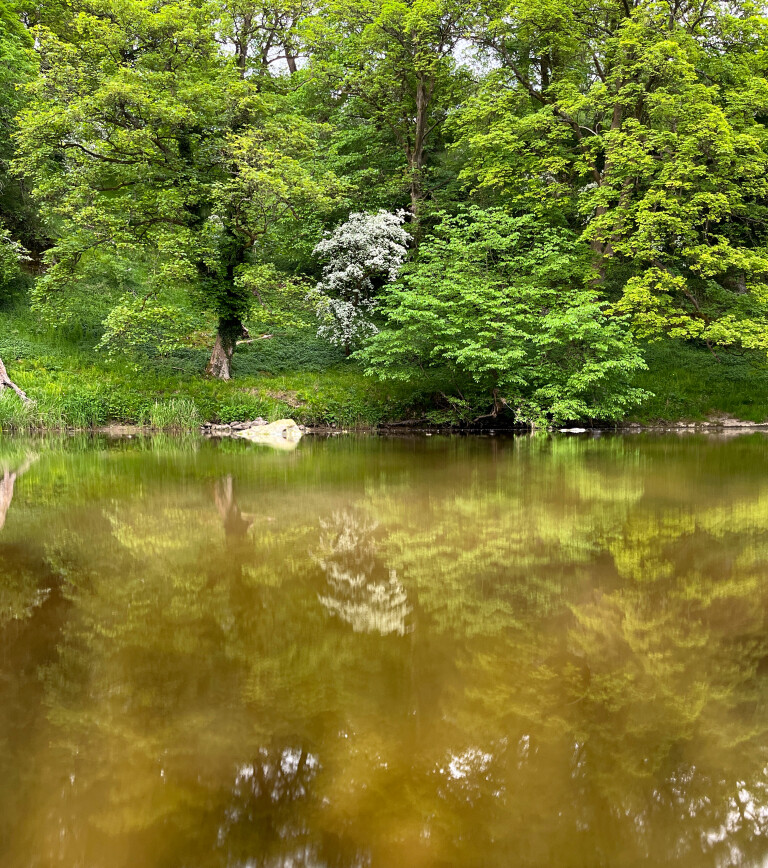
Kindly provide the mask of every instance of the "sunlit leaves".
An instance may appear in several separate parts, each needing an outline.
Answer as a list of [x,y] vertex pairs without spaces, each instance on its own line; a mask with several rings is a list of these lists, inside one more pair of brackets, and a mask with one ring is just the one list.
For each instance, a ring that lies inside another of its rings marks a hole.
[[511,217],[501,211],[475,209],[457,218],[445,217],[434,234],[423,243],[416,262],[387,296],[385,308],[391,326],[374,337],[364,352],[370,370],[394,378],[411,378],[422,366],[447,368],[447,388],[475,390],[474,402],[468,409],[479,416],[489,404],[494,415],[506,408],[521,422],[539,424],[548,418],[556,422],[587,417],[616,418],[643,396],[626,385],[627,377],[643,364],[621,320],[609,320],[595,291],[589,285],[589,259],[572,234],[550,227],[532,217]]

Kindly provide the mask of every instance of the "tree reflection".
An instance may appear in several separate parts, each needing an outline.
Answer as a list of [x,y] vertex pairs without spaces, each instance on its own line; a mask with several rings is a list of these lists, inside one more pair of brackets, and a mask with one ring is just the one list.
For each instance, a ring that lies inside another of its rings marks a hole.
[[243,516],[235,499],[233,475],[229,474],[223,478],[216,481],[214,487],[214,498],[217,509],[221,517],[225,531],[226,537],[240,538],[244,537],[253,524],[253,516]]
[[0,531],[4,527],[9,509],[13,498],[15,484],[18,478],[24,474],[36,460],[37,455],[29,455],[14,467],[8,464],[0,463]]
[[768,853],[768,486],[756,468],[762,445],[607,439],[600,442],[528,440],[484,447],[471,442],[333,444],[287,470],[279,455],[243,456],[234,445],[164,452],[57,455],[41,461],[3,534],[4,545],[19,545],[31,534],[48,572],[34,587],[59,583],[61,626],[54,653],[21,665],[21,650],[9,644],[3,676],[21,695],[30,678],[44,696],[34,743],[0,710],[5,757],[24,759],[1,797],[13,805],[13,840],[0,855],[3,863],[158,868],[162,865],[247,866],[483,865],[558,866],[667,864],[688,867],[760,864]]
[[319,865],[317,844],[312,839],[300,802],[309,800],[311,787],[319,769],[319,757],[303,748],[289,747],[273,750],[261,747],[252,761],[241,766],[236,775],[230,802],[225,811],[225,817],[218,830],[218,845],[226,854],[226,865],[231,866],[306,866]]
[[328,612],[351,626],[355,632],[404,635],[408,629],[408,619],[411,611],[406,592],[395,570],[386,568],[377,554],[376,530],[379,524],[367,517],[348,510],[335,511],[329,519],[320,521],[322,532],[317,551],[313,556],[325,574],[328,590],[318,598]]

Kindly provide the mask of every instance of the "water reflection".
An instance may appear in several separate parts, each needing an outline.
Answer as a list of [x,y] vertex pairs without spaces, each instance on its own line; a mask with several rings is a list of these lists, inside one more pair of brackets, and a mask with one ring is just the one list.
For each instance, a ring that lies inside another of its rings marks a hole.
[[225,811],[225,818],[218,830],[217,842],[219,847],[227,853],[226,864],[230,866],[300,866],[319,865],[316,848],[308,839],[310,831],[299,803],[310,800],[310,788],[319,768],[318,757],[303,748],[293,747],[271,750],[261,747],[254,760],[243,765],[238,769],[232,791],[231,800]]
[[245,536],[255,520],[252,516],[244,516],[241,512],[234,496],[234,477],[230,474],[225,477],[216,481],[214,485],[214,500],[225,530],[226,537],[241,538]]
[[387,568],[378,554],[376,535],[378,523],[366,516],[349,510],[341,510],[333,513],[331,518],[319,521],[322,531],[317,549],[313,556],[325,574],[327,585],[325,592],[319,595],[319,600],[329,613],[351,626],[355,632],[404,635],[408,630],[408,620],[411,610],[404,587],[398,579],[396,570]]
[[[233,443],[184,445],[116,442],[37,444],[38,460],[23,482],[0,541],[0,865],[110,866],[458,866],[544,866],[645,865],[714,866],[762,864],[768,855],[768,470],[762,437],[730,442],[665,439],[431,441],[338,440],[300,444],[301,459]],[[32,450],[15,440],[13,455],[0,456],[16,478]]]
[[9,509],[13,498],[16,480],[25,473],[34,462],[37,456],[30,454],[15,464],[0,462],[0,531],[4,527]]

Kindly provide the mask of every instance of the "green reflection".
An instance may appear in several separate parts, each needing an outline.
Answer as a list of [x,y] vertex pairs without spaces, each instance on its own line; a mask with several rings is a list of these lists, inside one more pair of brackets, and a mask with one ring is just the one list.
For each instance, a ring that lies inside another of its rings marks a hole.
[[3,865],[120,866],[542,866],[754,864],[768,856],[768,628],[768,445],[761,435],[725,442],[707,438],[307,439],[292,453],[271,453],[243,443],[164,439],[0,440],[0,475],[7,504],[0,536],[0,748],[0,861]]

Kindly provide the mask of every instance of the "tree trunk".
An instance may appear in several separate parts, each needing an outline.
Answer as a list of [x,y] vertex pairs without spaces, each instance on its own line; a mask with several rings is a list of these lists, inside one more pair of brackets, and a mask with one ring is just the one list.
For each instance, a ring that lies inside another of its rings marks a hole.
[[206,371],[207,375],[214,378],[228,381],[232,378],[231,369],[231,363],[237,340],[247,335],[246,331],[241,320],[237,317],[227,317],[221,316],[219,321],[216,339],[210,360]]
[[226,537],[244,537],[253,524],[254,520],[252,516],[242,514],[240,510],[234,495],[234,484],[232,475],[228,475],[216,481],[214,491],[214,499],[223,523]]
[[423,198],[423,189],[421,181],[422,168],[416,162],[411,168],[410,192],[411,206],[411,221],[414,227],[418,224],[420,216],[421,206]]
[[410,180],[410,190],[412,221],[416,234],[418,233],[418,225],[422,201],[424,197],[423,180],[424,156],[426,141],[428,134],[428,112],[431,99],[431,89],[421,76],[417,84],[416,97],[416,113],[413,145],[409,158]]
[[6,388],[10,388],[21,398],[24,403],[29,404],[34,403],[9,377],[1,358],[0,359],[0,391]]

